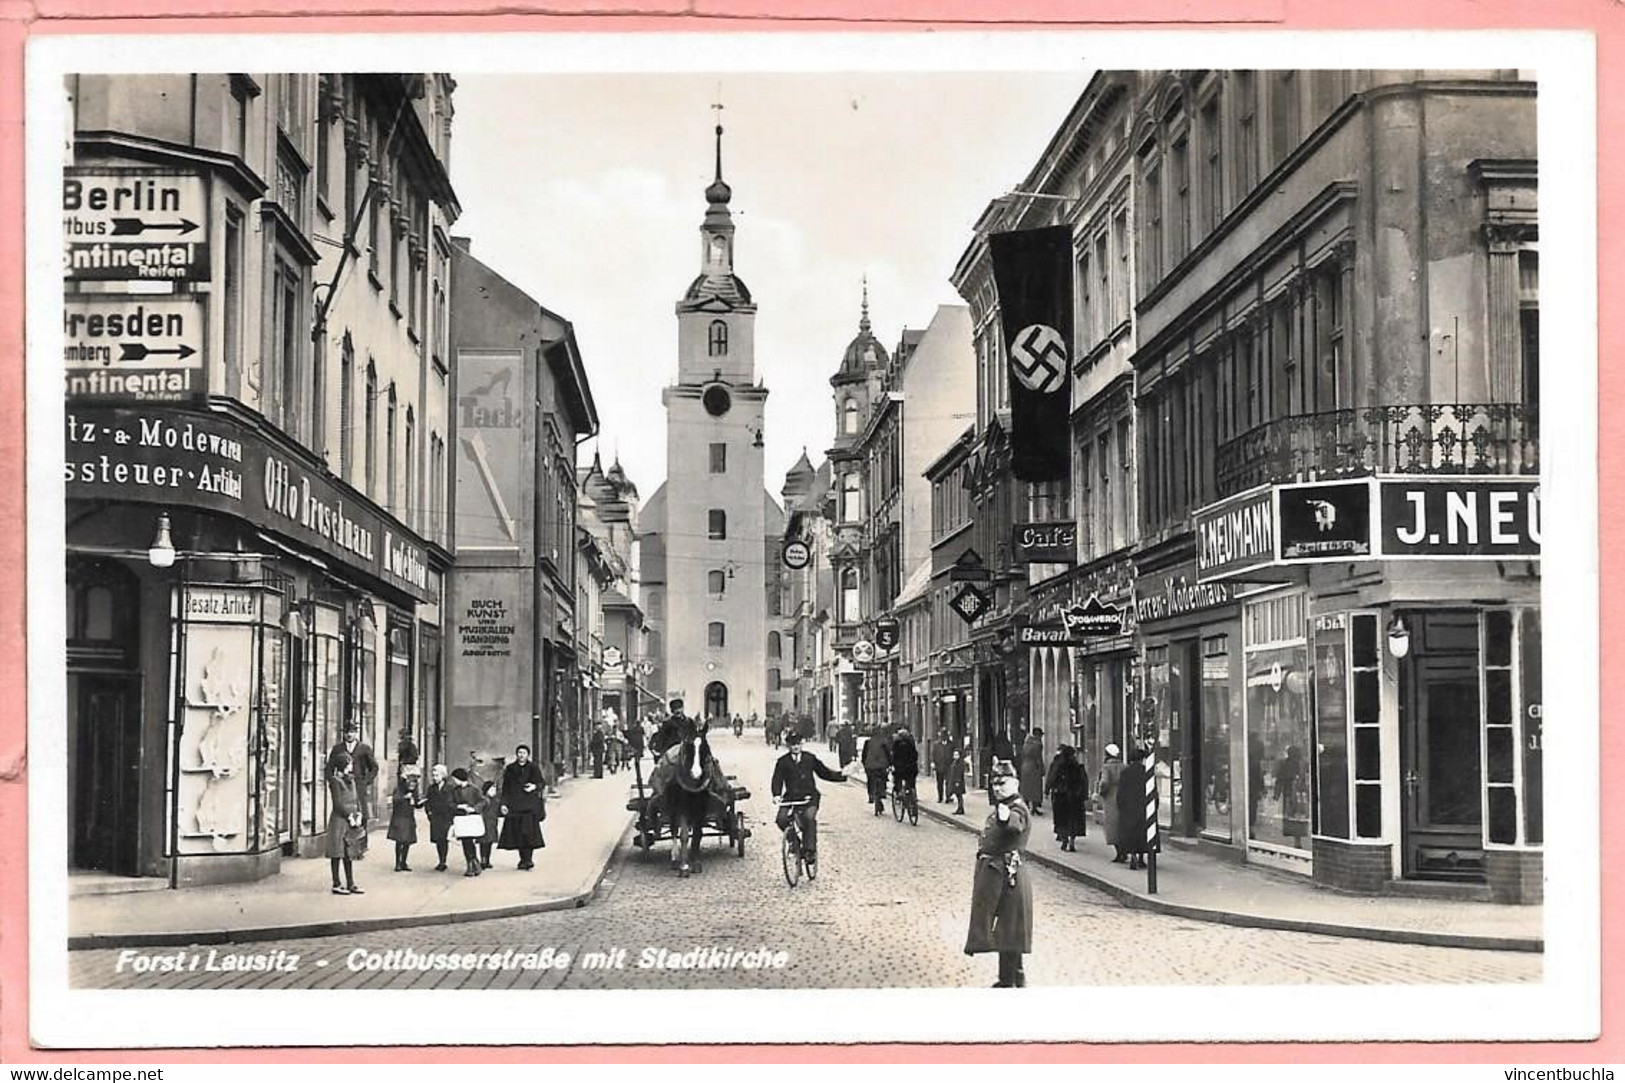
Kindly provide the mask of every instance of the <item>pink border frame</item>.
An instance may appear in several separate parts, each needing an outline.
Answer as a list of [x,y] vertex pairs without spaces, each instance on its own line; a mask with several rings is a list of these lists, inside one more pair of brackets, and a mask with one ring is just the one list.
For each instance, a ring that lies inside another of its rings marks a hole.
[[[922,0],[640,0],[636,17],[594,0],[547,0],[548,15],[515,14],[516,5],[479,0],[303,0],[297,15],[279,13],[269,0],[0,0],[0,464],[19,464],[24,453],[23,52],[29,35],[147,33],[562,31],[890,30],[971,29],[997,24],[1070,29],[1127,27],[1333,29],[1567,29],[1593,32],[1597,50],[1598,298],[1625,293],[1625,150],[1625,8],[1605,0],[1430,0],[1423,18],[1415,0],[1368,0],[1358,5],[1320,0]],[[1582,1043],[1340,1043],[1187,1045],[960,1045],[616,1047],[485,1047],[458,1052],[458,1061],[476,1063],[696,1062],[944,1062],[1261,1063],[1313,1062],[1592,1065],[1625,1062],[1625,1014],[1621,1011],[1624,861],[1625,788],[1601,786],[1602,1038]],[[411,1048],[258,1049],[54,1052],[34,1049],[28,1040],[26,833],[13,827],[0,841],[0,1063],[87,1064],[351,1063],[420,1062],[424,1052]],[[25,532],[0,531],[0,802],[0,825],[26,824]],[[1605,421],[1625,417],[1625,377],[1598,361],[1599,528],[1625,527],[1625,510],[1610,496],[1625,477],[1624,438]],[[1604,721],[1625,707],[1625,668],[1617,665],[1625,608],[1600,606],[1600,708]],[[1625,775],[1625,726],[1601,726],[1599,772],[1610,781]],[[26,522],[23,470],[0,469],[0,522]],[[1599,303],[1599,360],[1625,345],[1625,313]],[[1625,549],[1599,546],[1602,597],[1615,597]]]

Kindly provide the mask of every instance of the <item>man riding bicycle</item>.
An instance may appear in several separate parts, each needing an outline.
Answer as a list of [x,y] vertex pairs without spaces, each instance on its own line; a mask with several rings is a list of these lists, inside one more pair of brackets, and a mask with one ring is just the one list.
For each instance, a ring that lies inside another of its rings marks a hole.
[[827,767],[814,755],[802,749],[802,736],[797,728],[789,728],[784,738],[790,748],[776,763],[771,784],[772,797],[783,802],[809,801],[806,805],[795,808],[780,806],[775,820],[782,833],[789,825],[792,816],[799,814],[805,862],[816,864],[817,843],[816,826],[820,795],[816,779],[821,778],[833,782],[845,782],[845,775]]
[[916,797],[915,791],[919,767],[918,749],[911,732],[905,727],[900,727],[891,745],[891,757],[894,792],[900,795],[906,792],[912,799]]

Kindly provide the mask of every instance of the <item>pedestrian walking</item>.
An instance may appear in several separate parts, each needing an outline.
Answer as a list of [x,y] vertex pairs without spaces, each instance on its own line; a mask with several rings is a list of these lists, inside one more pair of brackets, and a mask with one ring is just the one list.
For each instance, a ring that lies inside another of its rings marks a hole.
[[856,736],[850,723],[839,726],[838,751],[840,766],[843,770],[856,759]]
[[1027,733],[1022,747],[1019,780],[1022,798],[1029,806],[1034,815],[1042,815],[1042,800],[1044,789],[1045,769],[1042,730],[1035,728]]
[[1045,782],[1046,791],[1050,794],[1055,835],[1063,851],[1075,852],[1075,837],[1086,834],[1087,776],[1072,746],[1062,744],[1051,764]]
[[499,788],[495,780],[486,780],[482,787],[482,793],[485,798],[485,806],[482,810],[485,828],[479,843],[480,864],[482,869],[490,869],[492,851],[498,839],[500,808],[501,804]]
[[999,762],[990,770],[994,804],[978,841],[965,953],[969,955],[996,952],[999,957],[999,976],[994,988],[1025,987],[1023,955],[1032,952],[1033,926],[1033,904],[1030,880],[1024,866],[1024,857],[1031,826],[1031,813],[1020,794],[1018,778],[1009,763]]
[[[333,895],[364,894],[355,881],[352,862],[364,856],[367,838],[351,757],[342,749],[335,749],[327,760],[330,809],[326,840],[326,853],[330,861]],[[339,879],[342,868],[343,882]]]
[[883,734],[873,733],[866,739],[863,750],[862,760],[867,776],[869,798],[874,807],[874,815],[878,816],[884,813],[886,783],[891,761],[890,750]]
[[545,781],[536,765],[531,760],[531,749],[522,743],[515,749],[515,762],[508,764],[504,770],[501,788],[501,811],[504,818],[497,846],[504,850],[517,850],[519,855],[518,870],[527,871],[534,867],[532,857],[534,850],[546,846],[540,825],[546,816],[544,789]]
[[397,778],[396,788],[391,800],[391,812],[386,838],[395,843],[395,872],[411,872],[407,862],[410,848],[417,840],[416,818],[415,811],[422,803],[414,783],[410,777],[402,775]]
[[954,746],[950,736],[940,731],[932,748],[932,769],[935,777],[938,804],[948,803],[949,779],[949,772],[953,764],[954,756]]
[[589,740],[589,750],[591,755],[593,768],[593,778],[598,779],[603,778],[606,741],[602,724],[597,724]]
[[453,831],[460,843],[465,861],[465,877],[480,876],[481,868],[477,847],[486,830],[484,811],[486,800],[480,788],[471,778],[467,769],[460,767],[451,772],[455,813]]
[[953,815],[966,815],[964,804],[969,764],[965,750],[955,747],[949,769],[949,795],[957,802]]
[[1123,769],[1119,778],[1116,792],[1119,838],[1117,845],[1121,852],[1129,857],[1129,870],[1136,870],[1145,868],[1145,856],[1149,849],[1147,839],[1148,826],[1145,793],[1147,779],[1154,767],[1148,760],[1148,752],[1141,747],[1131,752],[1129,762]]
[[1117,804],[1117,794],[1121,776],[1126,766],[1121,759],[1121,750],[1116,743],[1108,743],[1104,748],[1105,757],[1100,774],[1098,791],[1102,804],[1102,816],[1106,843],[1114,850],[1114,863],[1124,863],[1127,859],[1121,843],[1121,820]]
[[423,802],[430,828],[430,840],[436,849],[437,859],[436,871],[446,871],[452,822],[455,815],[454,787],[450,781],[445,764],[434,764],[431,770],[431,783]]

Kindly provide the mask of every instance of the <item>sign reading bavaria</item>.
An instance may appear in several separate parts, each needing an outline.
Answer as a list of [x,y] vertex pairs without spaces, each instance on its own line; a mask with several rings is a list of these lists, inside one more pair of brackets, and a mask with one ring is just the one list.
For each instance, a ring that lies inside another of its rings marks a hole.
[[200,176],[132,170],[123,171],[101,170],[94,172],[69,172],[63,179],[64,277],[71,280],[150,280],[195,281],[208,279],[207,190]]
[[1016,563],[1076,563],[1076,527],[1074,522],[1033,522],[1014,524],[1012,528],[1012,549]]
[[1385,558],[1429,557],[1499,559],[1504,558],[1539,559],[1541,543],[1540,490],[1537,477],[1485,480],[1469,479],[1404,481],[1387,479],[1380,483],[1381,555]]

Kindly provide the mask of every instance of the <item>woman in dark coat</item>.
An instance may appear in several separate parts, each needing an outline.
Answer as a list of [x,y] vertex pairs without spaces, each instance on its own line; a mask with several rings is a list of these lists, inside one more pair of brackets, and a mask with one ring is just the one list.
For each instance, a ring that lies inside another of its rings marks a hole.
[[1102,767],[1099,782],[1099,795],[1102,801],[1102,810],[1106,843],[1114,849],[1114,863],[1124,863],[1127,859],[1122,848],[1117,796],[1121,776],[1126,767],[1120,758],[1120,750],[1118,744],[1110,743],[1104,749],[1106,758]]
[[466,768],[459,767],[452,772],[454,805],[457,816],[474,815],[480,817],[480,834],[457,834],[465,860],[465,877],[479,876],[482,870],[477,851],[477,845],[483,837],[485,824],[484,815],[486,799],[479,786],[470,776]]
[[504,770],[501,788],[501,810],[504,820],[497,845],[504,850],[517,850],[519,854],[518,870],[533,869],[532,855],[534,850],[546,846],[540,825],[545,816],[545,780],[536,764],[531,761],[531,748],[522,744],[515,749],[515,762],[508,764]]
[[391,799],[391,813],[386,837],[395,843],[395,871],[411,871],[406,863],[410,848],[417,840],[415,810],[421,803],[417,795],[415,783],[411,777],[402,775],[397,778],[396,790]]
[[[328,783],[330,798],[330,811],[326,839],[326,852],[330,862],[332,878],[332,893],[338,895],[363,894],[362,889],[355,884],[352,862],[366,853],[366,834],[356,782],[353,774],[351,756],[340,747],[332,753],[328,762]],[[339,881],[342,866],[344,882]]]
[[1034,729],[1027,734],[1023,744],[1019,769],[1019,782],[1022,797],[1036,815],[1042,814],[1042,800],[1044,791],[1045,769],[1043,758],[1042,730]]
[[1086,835],[1086,820],[1087,778],[1073,748],[1068,745],[1061,745],[1049,769],[1046,781],[1046,790],[1051,796],[1055,835],[1063,850],[1075,852],[1075,836]]
[[1008,764],[998,764],[993,768],[992,788],[995,805],[979,837],[965,954],[997,952],[999,956],[999,978],[994,988],[1022,987],[1026,984],[1022,956],[1032,951],[1033,907],[1030,879],[1022,863],[1031,827],[1031,813],[1020,796],[1017,778]]
[[448,778],[446,766],[438,763],[431,768],[431,783],[423,801],[430,828],[430,841],[436,846],[437,858],[436,871],[446,871],[451,827],[455,814],[455,788]]
[[1129,856],[1129,868],[1133,870],[1145,868],[1145,855],[1148,851],[1145,790],[1149,772],[1153,769],[1148,762],[1146,749],[1136,749],[1119,777],[1116,793],[1116,805],[1118,812],[1118,838],[1116,844],[1121,852]]

